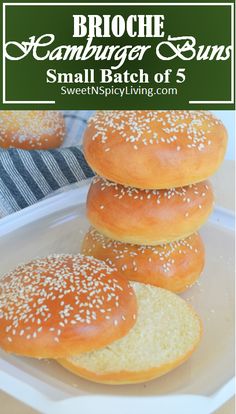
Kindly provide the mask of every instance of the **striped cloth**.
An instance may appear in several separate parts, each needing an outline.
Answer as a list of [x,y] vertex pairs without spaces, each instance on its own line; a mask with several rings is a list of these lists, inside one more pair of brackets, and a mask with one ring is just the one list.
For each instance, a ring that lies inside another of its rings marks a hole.
[[0,150],[0,218],[5,216],[35,203],[59,188],[93,176],[93,172],[87,164],[81,151],[82,137],[88,119],[91,115],[93,111],[63,111],[67,129],[67,135],[62,147],[58,149],[50,150],[33,150],[29,151],[17,149]]

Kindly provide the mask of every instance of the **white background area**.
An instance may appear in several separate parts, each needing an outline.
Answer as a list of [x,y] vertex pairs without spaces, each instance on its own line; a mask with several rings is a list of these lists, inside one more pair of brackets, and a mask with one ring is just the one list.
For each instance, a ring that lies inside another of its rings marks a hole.
[[217,117],[222,121],[226,128],[228,132],[228,145],[226,154],[225,158],[229,160],[234,160],[235,158],[235,118],[236,112],[232,110],[232,111],[227,110],[229,111],[210,111]]

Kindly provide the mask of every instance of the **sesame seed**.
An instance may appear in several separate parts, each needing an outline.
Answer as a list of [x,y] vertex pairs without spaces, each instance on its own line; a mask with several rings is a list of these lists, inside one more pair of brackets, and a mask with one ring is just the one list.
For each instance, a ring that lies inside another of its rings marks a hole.
[[185,148],[203,151],[206,143],[209,147],[212,143],[210,135],[214,126],[222,123],[211,113],[201,110],[188,111],[182,110],[163,111],[153,110],[141,110],[133,111],[109,110],[107,111],[98,111],[92,116],[88,122],[88,127],[92,127],[94,132],[91,140],[104,146],[104,152],[110,152],[110,147],[106,146],[118,139],[127,144],[131,144],[131,148],[135,151],[142,149],[142,146],[155,145],[160,145],[173,146],[178,151]]
[[[169,243],[162,244],[155,246],[127,244],[110,239],[95,230],[92,227],[87,235],[89,244],[93,246],[91,253],[96,256],[97,248],[102,248],[104,252],[103,255],[109,255],[110,259],[115,269],[116,267],[120,272],[131,271],[139,272],[139,256],[145,254],[146,254],[148,263],[158,259],[162,264],[162,268],[164,273],[170,272],[175,263],[175,256],[177,251],[179,255],[186,255],[186,253],[190,251],[194,254],[199,254],[198,248],[193,249],[192,240],[193,236]],[[119,301],[117,301],[116,306],[118,306]],[[184,215],[189,216],[188,212]],[[133,260],[134,256],[136,260]],[[128,266],[127,263],[131,263]],[[143,268],[143,263],[141,269]]]
[[48,143],[48,136],[57,136],[60,142],[62,142],[64,138],[64,120],[60,113],[56,111],[15,111],[1,111],[0,116],[0,124],[1,132],[0,141],[4,141],[7,134],[11,131],[10,140],[10,146],[15,147],[20,147],[22,143],[26,142],[33,146],[41,147],[44,142]]
[[[183,187],[171,188],[167,190],[156,190],[138,189],[133,187],[127,186],[123,186],[110,181],[96,175],[93,180],[93,185],[98,185],[101,191],[109,191],[110,189],[112,195],[120,200],[127,197],[132,198],[138,202],[143,201],[146,203],[147,200],[155,201],[160,207],[164,200],[171,200],[175,198],[183,203],[189,204],[197,200],[201,201],[207,194],[209,187],[204,183],[204,192],[200,191],[202,183],[193,184]],[[101,210],[105,206],[100,206]]]
[[127,284],[125,290],[123,286],[124,280],[118,277],[115,269],[108,266],[103,262],[88,256],[78,255],[60,255],[55,254],[44,258],[36,259],[24,265],[20,265],[13,271],[0,278],[0,308],[1,326],[9,342],[16,341],[18,336],[26,340],[39,338],[44,335],[50,335],[57,342],[63,333],[72,325],[76,328],[85,324],[91,325],[97,323],[97,320],[110,320],[106,312],[111,312],[115,315],[121,312],[120,296],[133,294],[132,288]]

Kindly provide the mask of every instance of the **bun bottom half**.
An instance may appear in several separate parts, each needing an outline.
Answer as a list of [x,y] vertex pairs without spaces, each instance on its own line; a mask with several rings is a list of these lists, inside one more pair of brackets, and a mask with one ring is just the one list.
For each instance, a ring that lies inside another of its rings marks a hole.
[[169,291],[151,286],[133,282],[132,285],[136,293],[138,304],[138,315],[136,323],[127,335],[121,339],[112,343],[108,346],[99,350],[82,354],[58,361],[63,366],[70,371],[77,375],[94,382],[108,384],[128,384],[145,382],[161,376],[174,369],[187,360],[192,354],[199,343],[202,333],[202,325],[200,319],[193,310],[183,299]]
[[90,371],[86,369],[76,365],[68,360],[59,361],[60,365],[61,365],[66,369],[76,375],[86,380],[97,383],[111,385],[126,385],[147,382],[158,378],[166,374],[179,366],[187,360],[191,356],[195,349],[193,348],[183,357],[171,363],[165,365],[161,367],[153,368],[146,370],[134,372],[129,371],[111,372],[107,374],[101,374],[94,372]]

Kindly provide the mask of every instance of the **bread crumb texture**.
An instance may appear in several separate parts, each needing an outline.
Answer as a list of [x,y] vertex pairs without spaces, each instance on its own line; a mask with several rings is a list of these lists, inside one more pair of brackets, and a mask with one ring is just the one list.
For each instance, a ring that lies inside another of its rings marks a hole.
[[182,358],[192,350],[199,340],[201,333],[201,323],[198,317],[185,301],[178,296],[170,292],[163,289],[135,282],[132,285],[136,293],[138,304],[138,313],[137,322],[126,336],[99,350],[78,355],[67,359],[68,362],[85,369],[100,374],[104,374],[112,372],[127,371],[141,371],[159,367],[173,362]]

